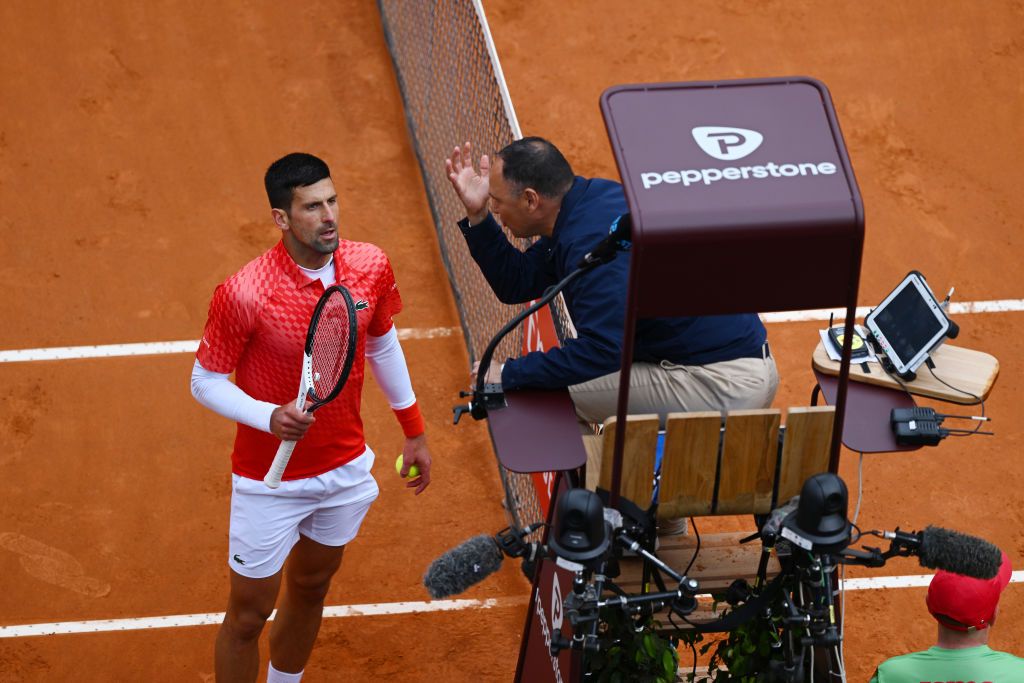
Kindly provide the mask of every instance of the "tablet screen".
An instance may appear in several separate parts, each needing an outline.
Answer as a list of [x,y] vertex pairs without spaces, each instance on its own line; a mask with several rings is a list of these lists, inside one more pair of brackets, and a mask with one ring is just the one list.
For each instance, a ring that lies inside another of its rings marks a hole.
[[889,343],[890,348],[904,364],[908,363],[921,351],[928,348],[929,344],[942,329],[942,325],[913,283],[908,282],[896,296],[881,310],[877,311],[874,317],[875,323]]

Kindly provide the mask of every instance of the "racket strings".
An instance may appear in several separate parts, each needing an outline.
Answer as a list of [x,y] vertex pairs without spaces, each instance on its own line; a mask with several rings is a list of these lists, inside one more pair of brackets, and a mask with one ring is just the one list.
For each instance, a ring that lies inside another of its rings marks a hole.
[[342,379],[350,344],[350,324],[348,308],[343,297],[339,293],[329,299],[322,311],[314,333],[311,357],[313,380],[313,392],[319,401],[332,393]]

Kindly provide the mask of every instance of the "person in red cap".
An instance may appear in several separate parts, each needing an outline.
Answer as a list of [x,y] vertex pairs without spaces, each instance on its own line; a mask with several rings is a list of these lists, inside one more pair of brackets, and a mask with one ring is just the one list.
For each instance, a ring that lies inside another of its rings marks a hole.
[[1000,595],[1009,582],[1012,569],[1008,557],[1003,552],[1001,566],[996,576],[987,581],[939,570],[930,583],[926,599],[928,610],[938,623],[937,644],[927,650],[891,658],[878,666],[870,683],[919,683],[945,681],[973,681],[979,683],[1018,683],[1024,680],[1024,659],[988,648],[990,628],[995,622]]

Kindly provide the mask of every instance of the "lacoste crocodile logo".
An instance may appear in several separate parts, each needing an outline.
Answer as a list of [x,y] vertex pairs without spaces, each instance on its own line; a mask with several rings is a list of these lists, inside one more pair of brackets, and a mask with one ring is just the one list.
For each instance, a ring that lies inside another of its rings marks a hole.
[[369,303],[365,300],[362,300],[355,302],[354,309],[357,311],[367,309],[369,308]]
[[237,563],[244,566],[247,563],[242,559],[240,558],[238,554],[235,554],[232,559]]

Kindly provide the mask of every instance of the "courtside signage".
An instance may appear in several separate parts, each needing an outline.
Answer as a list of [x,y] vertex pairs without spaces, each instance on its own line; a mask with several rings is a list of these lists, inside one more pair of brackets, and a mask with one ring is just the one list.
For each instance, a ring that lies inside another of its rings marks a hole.
[[[722,180],[735,181],[825,175],[835,175],[838,171],[836,164],[831,162],[779,162],[773,161],[755,165],[732,166],[709,168],[688,168],[659,171],[645,171],[640,173],[642,187],[646,190],[662,184],[681,184],[685,187],[702,184],[707,186]],[[763,134],[754,130],[720,126],[698,126],[691,130],[692,137],[703,152],[717,160],[734,161],[747,157],[759,148],[764,139]]]

